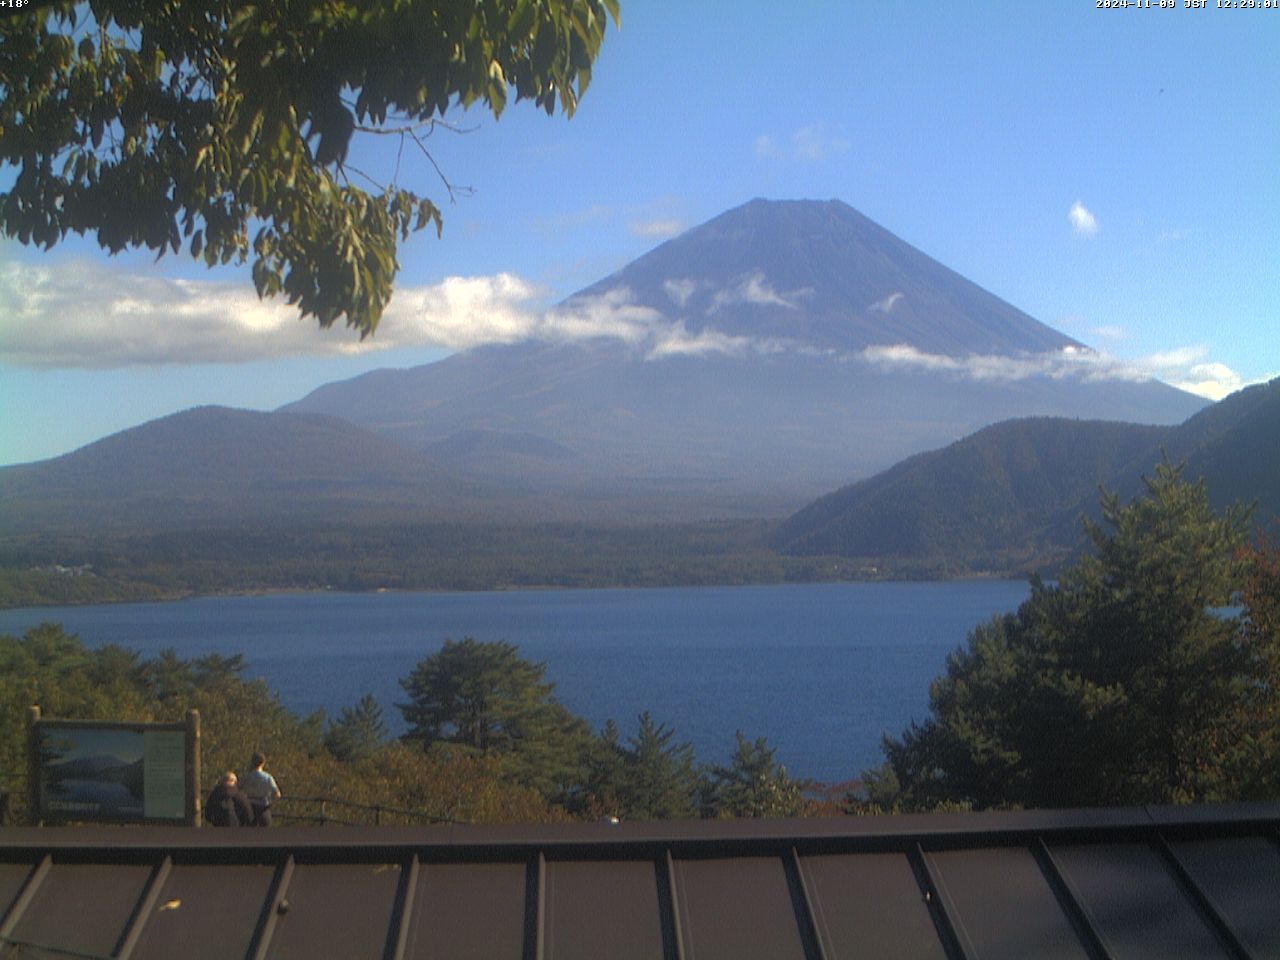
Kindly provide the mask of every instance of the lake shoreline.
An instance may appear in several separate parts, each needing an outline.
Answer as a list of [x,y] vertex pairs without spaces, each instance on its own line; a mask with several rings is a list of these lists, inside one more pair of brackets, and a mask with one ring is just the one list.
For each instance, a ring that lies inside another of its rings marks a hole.
[[944,557],[801,555],[784,552],[773,541],[774,523],[759,520],[662,526],[591,527],[578,525],[409,525],[402,527],[278,527],[67,534],[52,533],[39,537],[0,537],[0,609],[92,603],[158,601],[203,596],[247,596],[280,591],[491,591],[907,581],[918,582],[1019,578],[1031,571],[1049,569],[1057,558],[1024,552],[991,555],[961,552]]
[[586,586],[559,584],[524,584],[466,588],[446,587],[381,587],[362,589],[338,587],[267,587],[204,592],[197,591],[140,597],[88,598],[66,601],[51,600],[37,603],[18,603],[0,599],[0,611],[50,609],[58,608],[139,603],[174,603],[203,599],[226,599],[271,596],[307,596],[339,593],[355,595],[473,593],[478,594],[533,593],[575,590],[617,590],[698,589],[716,587],[733,587],[878,583],[963,583],[1020,580],[1030,579],[1031,573],[1020,577],[1011,571],[979,571],[946,577],[879,576],[821,579],[773,579],[696,583],[603,583]]

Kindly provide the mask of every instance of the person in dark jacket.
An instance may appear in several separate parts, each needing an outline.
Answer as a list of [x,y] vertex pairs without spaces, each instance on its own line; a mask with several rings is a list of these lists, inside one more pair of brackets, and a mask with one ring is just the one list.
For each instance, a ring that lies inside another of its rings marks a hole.
[[229,771],[222,776],[220,783],[210,793],[205,803],[204,816],[215,826],[248,826],[254,823],[253,811],[246,796],[240,792],[235,772]]

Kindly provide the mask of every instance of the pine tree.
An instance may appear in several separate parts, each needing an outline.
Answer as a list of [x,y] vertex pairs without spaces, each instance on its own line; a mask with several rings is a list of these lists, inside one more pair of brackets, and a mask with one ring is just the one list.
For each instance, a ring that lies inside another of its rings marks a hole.
[[675,742],[675,730],[653,720],[648,711],[640,715],[637,735],[628,739],[629,749],[625,752],[618,814],[628,819],[677,819],[697,816],[697,777],[692,746],[686,742]]
[[365,694],[355,707],[344,707],[338,720],[331,722],[325,734],[325,747],[340,761],[352,761],[365,759],[375,753],[385,742],[388,736],[388,731],[382,715],[382,709],[372,694]]
[[578,781],[591,736],[584,722],[567,711],[552,695],[555,685],[544,680],[545,665],[521,659],[515,646],[504,641],[480,642],[468,637],[459,642],[447,640],[439,651],[423,659],[401,683],[411,702],[398,705],[410,727],[403,739],[421,744],[426,749],[442,745],[470,754],[503,756],[507,770],[521,782],[537,788],[550,797],[561,798]]
[[712,765],[703,785],[704,811],[715,817],[770,818],[805,816],[812,805],[804,795],[808,783],[789,777],[785,767],[775,761],[776,748],[769,747],[764,737],[751,741],[738,730],[736,734],[737,746],[729,766]]
[[1101,523],[1085,523],[1094,550],[1063,571],[1056,585],[1034,581],[1031,598],[1013,615],[974,630],[967,647],[949,657],[947,674],[931,685],[929,719],[885,743],[886,754],[910,806],[957,802],[983,807],[1010,804],[1032,806],[1201,802],[1239,798],[1256,793],[1259,767],[1274,763],[1275,751],[1261,746],[1274,726],[1274,702],[1276,663],[1228,610],[1246,581],[1243,551],[1250,511],[1233,507],[1220,516],[1211,508],[1204,484],[1183,481],[1180,469],[1164,461],[1146,483],[1146,494],[1127,504],[1104,492]]

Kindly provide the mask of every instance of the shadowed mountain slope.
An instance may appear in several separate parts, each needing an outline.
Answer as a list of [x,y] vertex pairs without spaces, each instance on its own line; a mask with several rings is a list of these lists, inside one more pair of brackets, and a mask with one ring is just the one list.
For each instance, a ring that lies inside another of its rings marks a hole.
[[424,457],[340,419],[316,415],[253,412],[216,407],[202,407],[178,413],[114,435],[52,460],[0,468],[0,524],[10,533],[53,527],[167,526],[201,523],[239,523],[248,520],[347,519],[369,510],[429,511],[442,505],[455,511],[468,495],[464,486],[443,474]]
[[1231,503],[1257,503],[1254,522],[1265,527],[1280,517],[1280,379],[1238,392],[1175,427],[1050,419],[1022,419],[994,425],[945,448],[913,457],[874,477],[824,496],[786,520],[775,537],[776,546],[790,553],[870,559],[944,559],[953,564],[1037,563],[1061,558],[1082,541],[1081,515],[1096,516],[1099,485],[1131,499],[1162,456],[1186,465],[1184,475],[1191,480],[1204,479],[1212,502],[1220,509]]
[[1269,382],[1244,389],[1199,413],[1173,432],[1167,443],[1168,457],[1175,462],[1186,461],[1186,474],[1192,478],[1204,477],[1212,500],[1219,507],[1235,502],[1247,503],[1258,502],[1256,519],[1264,523],[1280,516],[1280,377]]
[[868,558],[909,557],[921,559],[944,557],[957,563],[982,556],[1007,554],[1033,556],[1046,547],[1044,527],[1063,509],[1075,507],[1096,491],[1100,478],[1107,478],[1157,446],[1171,428],[1093,421],[1036,418],[1008,421],[993,425],[944,449],[917,455],[871,478],[823,497],[790,518],[780,530],[776,542],[788,552]]

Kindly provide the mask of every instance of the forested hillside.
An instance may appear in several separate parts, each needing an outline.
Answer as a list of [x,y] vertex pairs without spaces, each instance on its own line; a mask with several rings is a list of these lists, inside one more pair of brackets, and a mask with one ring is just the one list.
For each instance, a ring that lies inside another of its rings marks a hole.
[[782,524],[774,540],[784,551],[795,554],[847,556],[880,562],[897,558],[933,559],[963,569],[970,564],[1037,566],[1053,561],[1063,546],[1050,537],[1047,527],[1063,509],[1075,508],[1094,493],[1101,478],[1107,478],[1167,437],[1168,427],[1042,418],[1010,421],[989,427],[944,449],[918,455],[873,478],[820,499]]
[[380,704],[368,695],[335,718],[293,716],[261,682],[246,682],[240,656],[180,660],[170,651],[147,661],[120,647],[91,649],[53,623],[0,639],[0,789],[8,790],[20,817],[26,786],[24,711],[35,702],[50,717],[174,721],[193,708],[201,712],[206,791],[222,769],[240,769],[254,750],[266,749],[286,793],[279,820],[303,823],[317,815],[316,798],[326,798],[331,815],[348,822],[529,821],[612,815],[635,819],[705,816],[769,817],[880,810],[1213,802],[1276,798],[1280,772],[1280,552],[1274,544],[1250,541],[1247,509],[1213,510],[1204,484],[1185,482],[1177,468],[1163,462],[1134,501],[1103,495],[1100,523],[1088,525],[1091,547],[1052,583],[1034,582],[1031,597],[1017,612],[977,626],[930,690],[930,717],[885,740],[886,762],[843,800],[807,795],[809,785],[791,778],[766,740],[735,732],[736,748],[728,765],[702,765],[676,732],[647,713],[593,731],[559,704],[543,665],[523,660],[511,644],[448,640],[403,677],[405,736],[390,741]]
[[771,542],[783,552],[795,555],[836,555],[891,567],[906,560],[947,566],[952,570],[1043,568],[1059,563],[1084,543],[1080,517],[1096,517],[1099,486],[1131,498],[1142,490],[1142,481],[1162,459],[1185,464],[1186,476],[1205,479],[1211,503],[1219,509],[1237,502],[1257,505],[1253,519],[1263,530],[1280,516],[1280,380],[1242,390],[1174,427],[1038,418],[1009,421],[984,429],[945,448],[911,458],[881,474],[823,497],[784,522]]
[[465,590],[561,587],[716,585],[822,579],[831,573],[821,559],[780,556],[763,542],[769,525],[749,522],[610,527],[569,524],[519,525],[408,522],[400,524],[263,524],[178,531],[26,535],[0,539],[0,606],[48,605],[282,590]]

